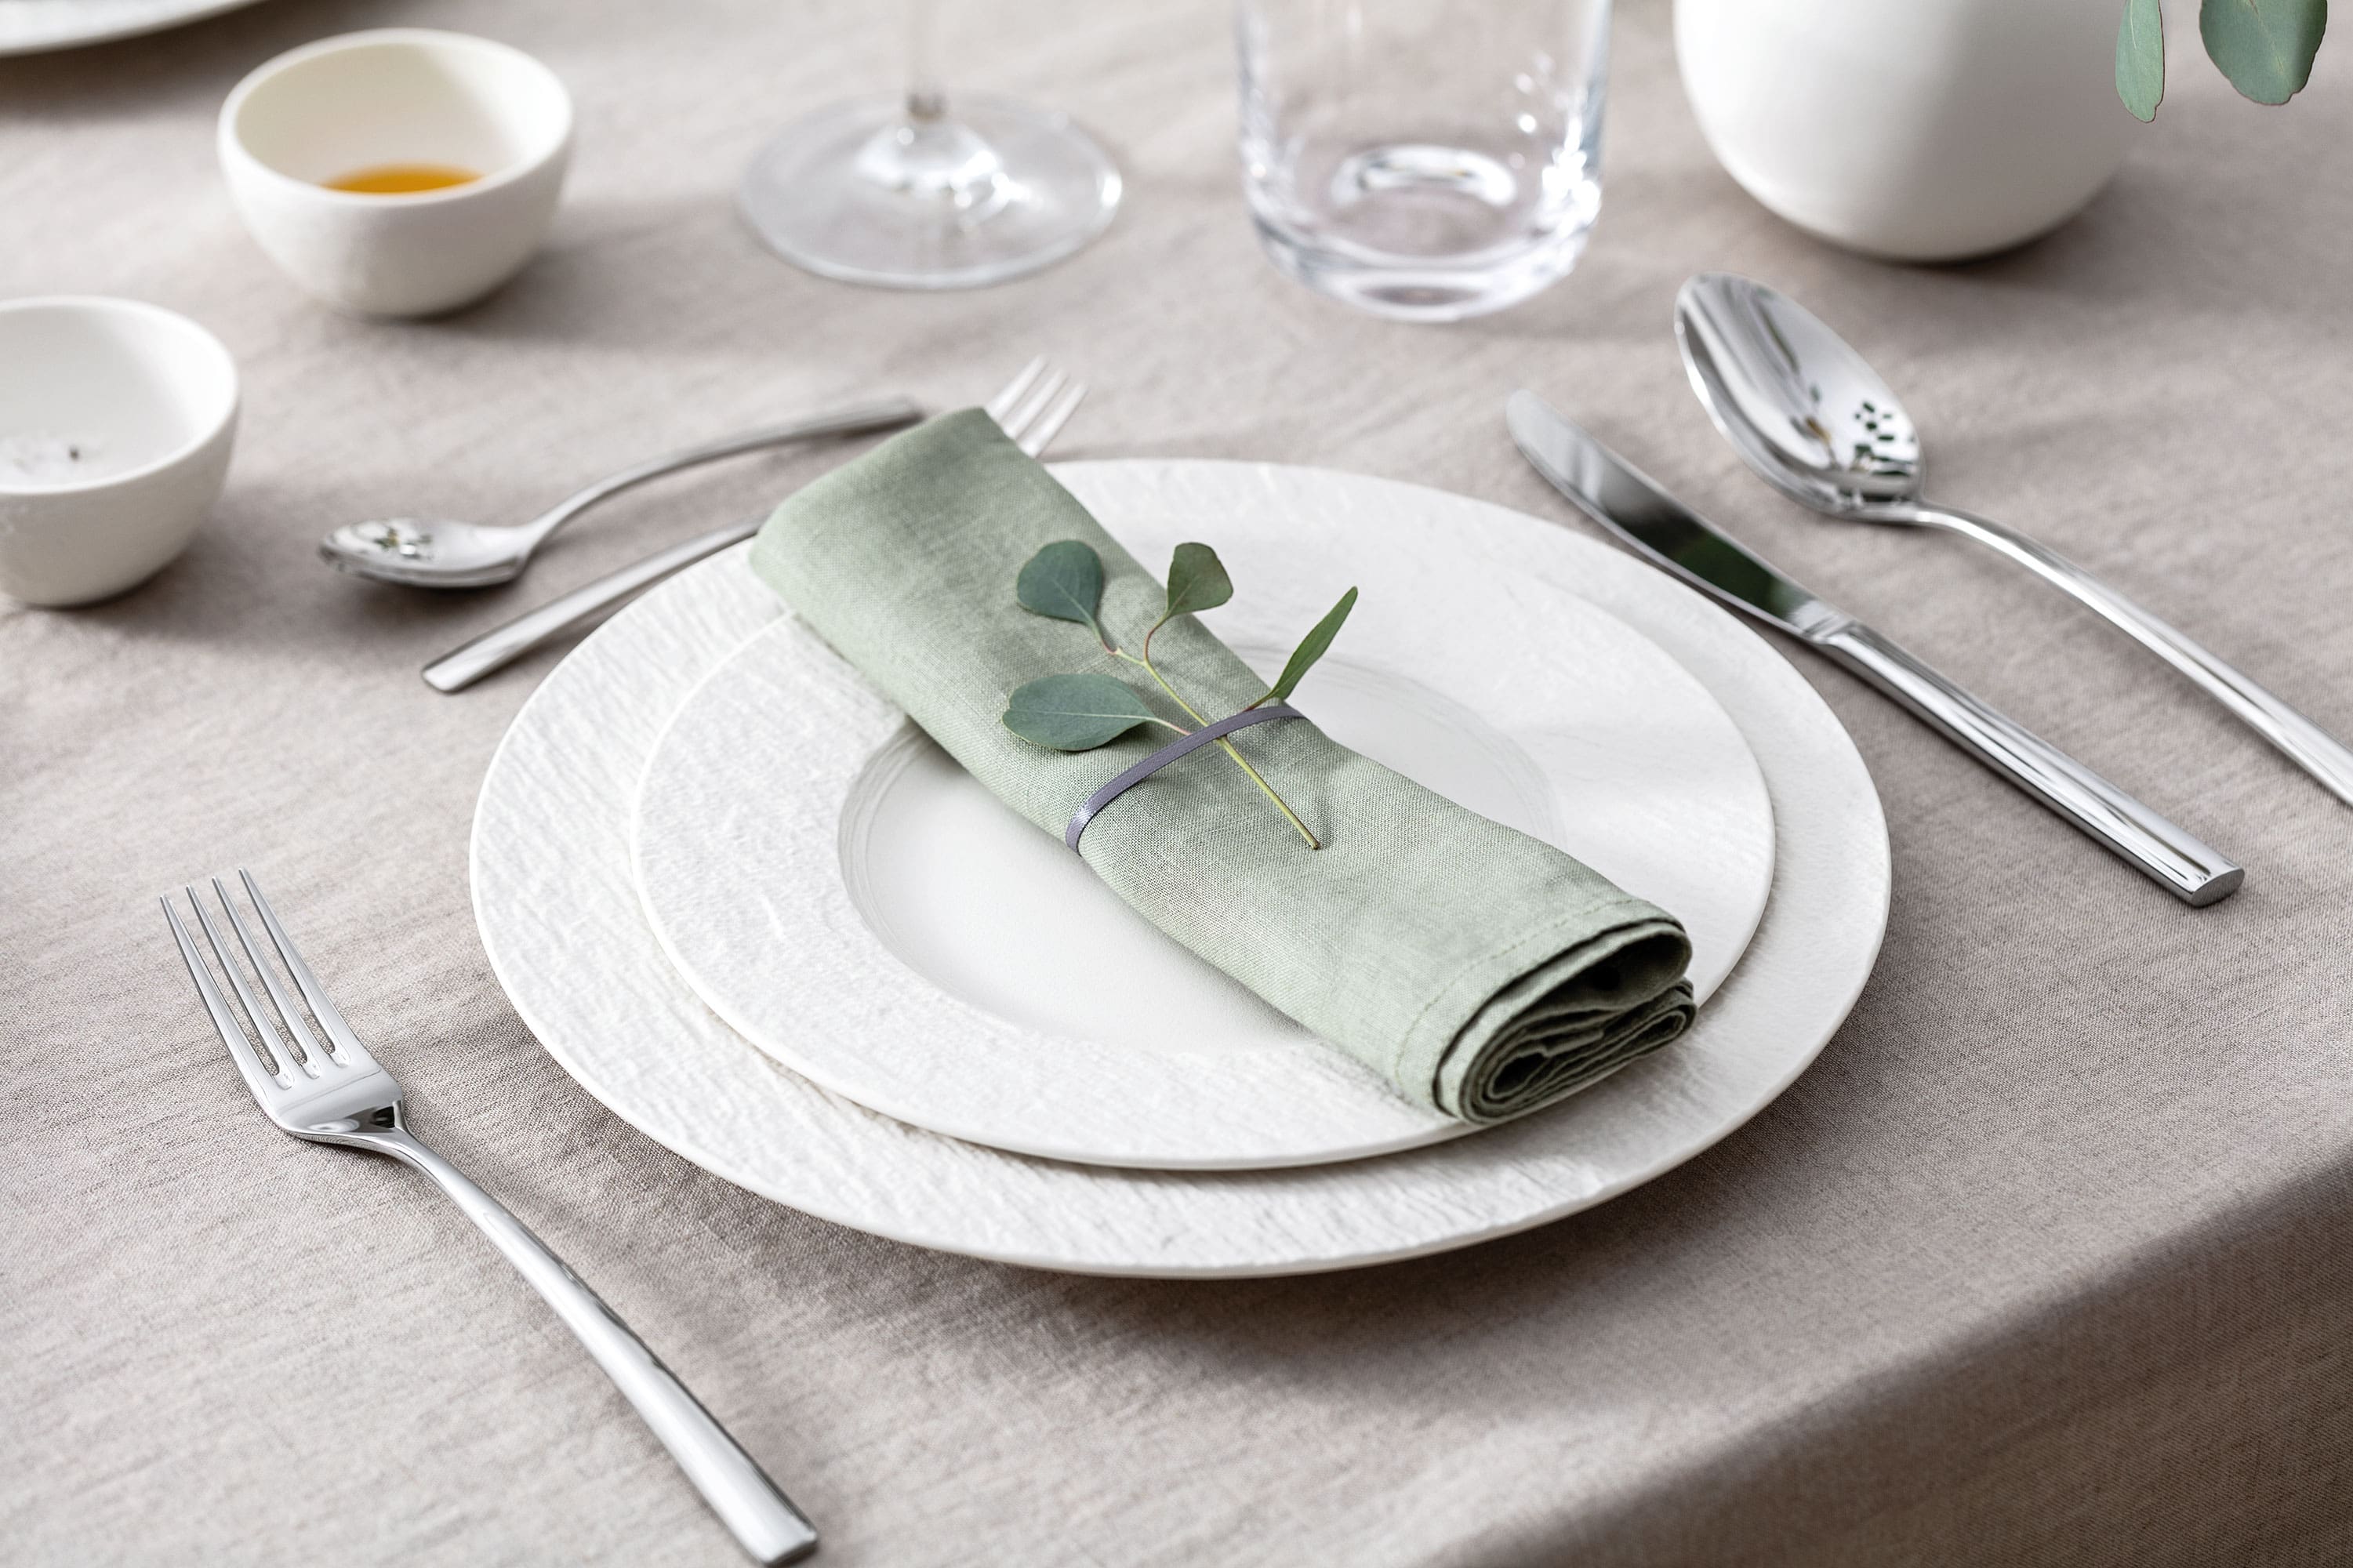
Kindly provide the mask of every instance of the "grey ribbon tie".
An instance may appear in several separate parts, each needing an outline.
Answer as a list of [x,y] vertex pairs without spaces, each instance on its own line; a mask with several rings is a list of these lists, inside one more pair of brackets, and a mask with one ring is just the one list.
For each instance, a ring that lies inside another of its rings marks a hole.
[[1183,736],[1136,763],[1094,791],[1074,814],[1065,830],[1065,845],[1076,853],[1083,832],[1092,818],[1122,794],[1169,764],[1235,731],[1264,721],[1304,718],[1285,702],[1240,711]]

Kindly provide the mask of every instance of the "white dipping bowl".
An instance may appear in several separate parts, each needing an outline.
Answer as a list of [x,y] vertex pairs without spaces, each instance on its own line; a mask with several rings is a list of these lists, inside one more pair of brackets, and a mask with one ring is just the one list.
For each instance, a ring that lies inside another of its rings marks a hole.
[[153,574],[180,552],[220,494],[230,457],[238,405],[238,381],[232,355],[209,331],[176,313],[133,300],[92,297],[50,297],[0,302],[0,595],[50,607],[91,602],[121,592]]
[[[325,38],[277,57],[245,77],[226,100],[218,122],[218,153],[233,204],[260,247],[301,287],[335,307],[362,315],[404,317],[447,312],[486,295],[519,270],[543,239],[556,207],[573,140],[572,103],[558,79],[536,59],[501,43],[447,31],[396,27]],[[396,163],[451,164],[480,176],[462,185],[398,195],[340,192],[325,184],[368,169]]]

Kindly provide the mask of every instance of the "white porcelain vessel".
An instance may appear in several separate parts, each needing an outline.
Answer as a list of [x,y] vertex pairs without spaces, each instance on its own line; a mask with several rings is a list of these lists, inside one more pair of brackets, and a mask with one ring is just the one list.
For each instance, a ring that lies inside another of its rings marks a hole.
[[[436,315],[471,302],[512,277],[542,243],[556,209],[574,134],[571,100],[559,80],[539,61],[501,43],[449,32],[400,27],[322,39],[277,57],[245,77],[225,102],[218,123],[218,154],[235,207],[261,248],[302,288],[338,308],[365,316]],[[456,166],[480,176],[463,184],[397,195],[331,190],[326,184],[367,169],[405,163]]]
[[2112,71],[2122,0],[1674,0],[1676,47],[1684,88],[1704,134],[1722,164],[1758,201],[1794,225],[1846,247],[1900,260],[1950,260],[2003,249],[2046,233],[2083,208],[2117,170],[2137,124],[2116,98]]
[[237,371],[229,352],[206,329],[167,310],[125,299],[53,297],[0,302],[0,594],[29,604],[55,606],[86,603],[121,593],[157,572],[182,551],[220,493],[231,454],[238,402]]

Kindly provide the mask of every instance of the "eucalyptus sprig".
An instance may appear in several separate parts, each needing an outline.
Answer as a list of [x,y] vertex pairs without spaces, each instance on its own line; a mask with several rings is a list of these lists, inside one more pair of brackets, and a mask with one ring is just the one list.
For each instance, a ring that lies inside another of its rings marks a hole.
[[[2242,96],[2261,104],[2282,105],[2306,85],[2327,26],[2327,0],[2198,0],[2200,38],[2211,58]],[[2134,115],[2144,121],[2153,120],[2164,92],[2165,50],[2159,0],[2126,0],[2116,53],[2116,80],[2120,98]]]
[[[1153,660],[1152,640],[1173,618],[1221,606],[1234,596],[1231,578],[1211,547],[1195,542],[1176,545],[1167,576],[1164,608],[1133,654],[1114,640],[1099,618],[1104,576],[1101,557],[1082,541],[1062,541],[1044,546],[1022,567],[1016,583],[1017,602],[1031,613],[1087,626],[1104,654],[1142,668],[1198,727],[1212,722],[1172,684]],[[1073,752],[1099,748],[1145,724],[1159,725],[1183,736],[1195,731],[1157,714],[1141,692],[1124,680],[1102,673],[1066,673],[1029,680],[1011,693],[1002,722],[1017,735],[1046,749]],[[1275,681],[1242,710],[1285,700],[1332,644],[1358,595],[1353,586],[1300,642]],[[1226,739],[1216,742],[1295,828],[1311,849],[1321,848],[1320,841],[1255,767]]]

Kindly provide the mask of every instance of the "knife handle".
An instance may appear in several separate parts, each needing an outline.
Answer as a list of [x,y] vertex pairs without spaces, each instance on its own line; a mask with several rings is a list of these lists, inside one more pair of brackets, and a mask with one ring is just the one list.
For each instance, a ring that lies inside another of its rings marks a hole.
[[1816,647],[1904,705],[1953,742],[2192,907],[2210,905],[2235,892],[2244,878],[2242,868],[1934,670],[1892,641],[1861,624],[1850,622],[1814,639]]
[[757,515],[681,542],[573,590],[538,608],[497,626],[425,665],[421,675],[427,684],[447,694],[461,690],[551,640],[595,620],[656,581],[754,535],[765,519]]

